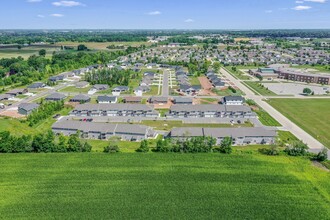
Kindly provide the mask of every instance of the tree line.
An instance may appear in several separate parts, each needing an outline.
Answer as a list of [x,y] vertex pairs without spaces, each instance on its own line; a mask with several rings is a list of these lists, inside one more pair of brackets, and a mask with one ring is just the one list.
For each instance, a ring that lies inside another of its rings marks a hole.
[[66,137],[62,135],[56,136],[54,134],[50,129],[49,131],[35,135],[36,136],[27,135],[19,136],[21,137],[11,135],[10,131],[0,132],[0,153],[55,153],[78,152],[91,152],[92,146],[86,142],[80,141],[79,137],[79,133]]
[[27,85],[34,81],[38,81],[46,79],[50,76],[58,74],[63,72],[70,71],[92,65],[97,64],[106,64],[112,60],[114,60],[121,56],[125,56],[129,54],[147,48],[143,45],[138,47],[129,47],[125,50],[115,51],[106,51],[90,52],[80,51],[75,53],[61,52],[53,53],[52,58],[46,58],[44,51],[40,51],[39,55],[32,55],[26,61],[22,57],[12,58],[4,58],[0,59],[0,86],[8,86],[16,84],[19,85]]
[[27,120],[28,123],[30,127],[31,127],[46,119],[55,113],[63,109],[64,107],[64,102],[62,99],[61,101],[49,102],[42,102],[38,109],[34,110],[31,114],[28,115]]

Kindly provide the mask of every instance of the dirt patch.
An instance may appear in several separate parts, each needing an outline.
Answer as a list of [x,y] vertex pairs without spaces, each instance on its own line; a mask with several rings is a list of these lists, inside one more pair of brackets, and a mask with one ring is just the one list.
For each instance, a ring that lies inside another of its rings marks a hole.
[[167,101],[169,102],[166,104],[154,104],[154,109],[170,109],[173,104],[171,101]]
[[212,92],[213,86],[207,78],[208,77],[203,76],[198,78],[200,82],[202,88],[198,95],[201,96],[216,96],[218,95]]
[[3,112],[0,114],[0,116],[14,118],[24,118],[27,116],[22,115],[17,112],[17,110],[7,110]]
[[199,80],[202,88],[205,90],[211,90],[213,87],[209,80],[208,81],[207,77],[203,76],[204,77],[198,77]]
[[330,172],[330,170],[322,164],[317,161],[312,161],[313,166],[317,167],[325,171]]

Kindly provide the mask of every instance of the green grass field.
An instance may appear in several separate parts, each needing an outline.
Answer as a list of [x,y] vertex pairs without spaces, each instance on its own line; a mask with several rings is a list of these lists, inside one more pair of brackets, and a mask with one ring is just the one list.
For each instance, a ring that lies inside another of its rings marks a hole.
[[[57,121],[51,117],[53,117],[53,115],[50,116],[50,117],[45,120],[42,121],[38,124],[32,127],[28,126],[28,123],[23,120],[21,121],[17,119],[6,118],[0,117],[0,132],[7,131],[8,131],[13,135],[17,136],[26,135],[34,135],[39,133],[43,133],[50,129],[52,125]],[[63,115],[68,115],[68,113],[73,109],[71,108],[64,108],[64,109],[54,114],[54,115],[58,114]]]
[[267,112],[262,109],[261,109],[253,111],[257,114],[257,115],[259,119],[259,120],[263,125],[268,126],[280,126],[282,125],[278,122]]
[[[242,80],[251,80],[252,78],[251,76],[247,75],[242,71],[240,70],[243,69],[249,69],[249,67],[248,66],[244,67],[245,66],[240,66],[236,67],[237,69],[236,71],[232,70],[232,66],[228,66],[230,67],[225,67],[226,70],[230,73],[236,78]],[[255,69],[258,67],[253,67],[253,69]]]
[[268,103],[270,104],[295,123],[318,140],[329,148],[330,148],[330,124],[328,118],[330,114],[330,101],[327,99],[271,99]]
[[253,90],[258,94],[262,95],[263,96],[277,96],[277,94],[273,92],[272,91],[267,89],[267,87],[263,86],[261,86],[259,82],[250,81],[246,81],[242,83],[245,84]]
[[86,88],[77,88],[74,86],[69,86],[63,89],[59,90],[59,92],[72,93],[88,93],[88,92],[91,88],[91,86],[87,86]]
[[242,90],[236,89],[236,93],[234,93],[229,89],[221,90],[214,88],[213,87],[212,92],[218,95],[219,96],[241,96],[245,94],[241,91]]
[[170,131],[172,128],[177,127],[204,127],[221,128],[240,127],[252,127],[252,125],[251,123],[247,123],[238,125],[224,124],[220,124],[216,123],[212,124],[196,124],[184,123],[181,121],[166,121],[168,120],[161,121],[157,121],[145,120],[147,121],[142,121],[141,124],[155,128],[157,130],[161,130]]
[[113,155],[98,153],[88,154],[13,154],[1,155],[0,186],[0,211],[2,219],[141,219],[328,219],[330,215],[330,176],[328,172],[312,166],[310,161],[300,158],[291,158],[283,156],[273,157],[250,154],[223,155],[215,153],[211,154],[160,154],[156,153],[142,154],[135,153],[131,154],[120,153]]
[[44,45],[46,46],[42,47],[44,46],[36,46],[22,47],[22,49],[18,49],[17,47],[9,48],[0,48],[0,59],[3,58],[9,58],[16,57],[20,56],[26,59],[32,55],[38,55],[38,54],[41,49],[45,49],[46,51],[46,57],[51,57],[53,52],[55,51],[59,51],[59,47],[52,47]]

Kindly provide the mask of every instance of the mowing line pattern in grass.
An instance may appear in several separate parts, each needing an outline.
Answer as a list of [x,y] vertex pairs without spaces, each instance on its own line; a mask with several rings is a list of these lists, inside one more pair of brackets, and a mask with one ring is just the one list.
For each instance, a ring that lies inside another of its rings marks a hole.
[[283,114],[292,121],[314,137],[322,143],[327,147],[330,148],[330,125],[328,118],[330,114],[330,104],[329,100],[325,99],[272,99],[267,102]]

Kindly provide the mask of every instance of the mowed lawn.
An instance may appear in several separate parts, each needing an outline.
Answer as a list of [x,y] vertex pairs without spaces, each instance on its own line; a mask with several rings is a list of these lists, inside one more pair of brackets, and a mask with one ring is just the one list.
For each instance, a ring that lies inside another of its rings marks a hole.
[[329,173],[313,166],[307,159],[280,156],[274,157],[252,154],[221,155],[216,153],[208,154],[166,154],[150,153],[146,154],[130,153],[121,153],[113,155],[101,153],[85,154],[13,154],[1,155],[0,184],[0,211],[2,219],[157,219],[328,219],[330,215],[330,177]]
[[303,129],[321,142],[329,148],[330,148],[330,123],[328,118],[330,117],[330,99],[270,99],[269,103],[287,117]]

